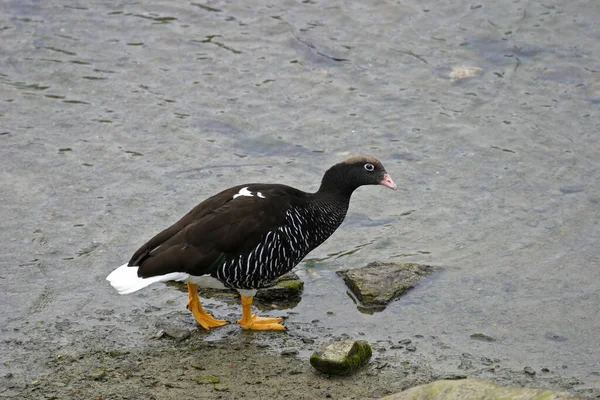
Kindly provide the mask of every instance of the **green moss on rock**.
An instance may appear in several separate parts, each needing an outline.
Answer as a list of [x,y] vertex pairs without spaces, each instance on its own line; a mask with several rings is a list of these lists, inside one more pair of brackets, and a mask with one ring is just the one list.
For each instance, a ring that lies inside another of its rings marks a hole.
[[494,338],[490,336],[483,333],[474,333],[470,335],[470,337],[471,339],[483,341],[494,342],[495,340]]
[[284,287],[300,292],[303,290],[304,283],[301,281],[289,280],[291,281],[284,281],[277,284],[277,286],[281,286]]
[[350,375],[356,372],[359,368],[368,363],[372,353],[371,346],[365,341],[343,340],[330,343],[318,349],[310,358],[310,363],[314,368],[323,373],[333,375]]

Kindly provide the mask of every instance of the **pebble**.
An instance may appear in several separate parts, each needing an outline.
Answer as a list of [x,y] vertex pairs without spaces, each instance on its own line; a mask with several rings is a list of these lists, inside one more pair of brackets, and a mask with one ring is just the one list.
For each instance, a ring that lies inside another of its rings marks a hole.
[[219,383],[213,385],[213,389],[216,391],[223,392],[229,391],[229,387],[227,385]]
[[544,335],[545,337],[545,338],[558,342],[563,342],[569,340],[565,337],[552,332],[548,332]]
[[470,338],[476,340],[491,342],[494,342],[495,340],[494,338],[490,336],[483,333],[477,332],[479,333],[474,333],[470,335]]
[[490,360],[492,359],[486,357],[482,357],[481,360],[482,364],[488,366],[493,364],[493,360]]
[[527,373],[527,374],[532,376],[536,374],[537,373],[533,370],[534,369],[528,366],[527,365],[524,369],[524,372]]
[[417,350],[416,346],[414,344],[410,344],[406,346],[406,350],[409,351],[413,352]]
[[472,362],[471,360],[463,359],[458,367],[458,369],[462,369],[466,370],[467,369],[471,369],[472,367]]
[[165,335],[174,339],[177,341],[182,341],[188,338],[191,334],[191,333],[188,329],[184,329],[172,327],[168,327],[163,330]]
[[298,349],[294,348],[287,348],[285,349],[284,349],[279,353],[283,356],[291,356],[296,355],[299,353]]
[[404,339],[397,342],[400,344],[406,345],[412,343],[412,340],[410,339]]
[[196,369],[201,370],[205,370],[206,368],[202,362],[197,360],[192,360],[189,365]]
[[90,373],[89,377],[94,380],[98,381],[103,379],[106,375],[106,371],[102,368],[94,370]]

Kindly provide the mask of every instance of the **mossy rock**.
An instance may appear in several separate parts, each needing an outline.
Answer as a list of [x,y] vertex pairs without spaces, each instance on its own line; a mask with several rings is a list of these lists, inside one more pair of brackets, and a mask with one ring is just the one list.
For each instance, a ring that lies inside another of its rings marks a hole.
[[371,346],[365,341],[357,341],[348,339],[346,340],[336,341],[325,345],[318,349],[310,358],[311,365],[317,370],[323,373],[331,375],[350,375],[354,373],[364,365],[367,364],[372,354]]
[[291,272],[282,276],[276,280],[274,286],[259,290],[255,297],[256,300],[264,302],[292,302],[297,300],[299,303],[304,286],[304,283],[295,273]]

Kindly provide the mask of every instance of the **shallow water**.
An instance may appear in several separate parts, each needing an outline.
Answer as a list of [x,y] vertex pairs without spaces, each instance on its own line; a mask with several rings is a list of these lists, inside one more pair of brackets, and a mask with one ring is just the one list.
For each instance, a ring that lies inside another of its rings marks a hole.
[[[600,388],[600,262],[599,111],[600,90],[600,7],[595,0],[572,2],[496,1],[494,5],[464,1],[334,2],[243,2],[177,3],[161,0],[151,4],[128,2],[7,1],[0,4],[0,197],[2,210],[0,296],[1,338],[23,337],[37,325],[54,326],[66,318],[70,321],[53,340],[69,344],[85,331],[107,328],[117,344],[143,342],[148,332],[128,315],[143,312],[149,320],[185,307],[185,295],[160,284],[132,296],[117,296],[103,278],[156,232],[175,221],[200,200],[233,184],[256,181],[279,182],[314,191],[325,168],[351,154],[368,153],[380,159],[402,190],[394,192],[378,187],[361,188],[354,195],[347,220],[328,242],[308,256],[322,260],[297,267],[306,284],[302,302],[293,310],[271,312],[289,316],[289,323],[315,324],[333,334],[363,335],[369,341],[433,335],[446,345],[431,350],[431,359],[442,364],[444,354],[470,353],[502,360],[503,366],[557,369]],[[362,266],[376,260],[421,262],[443,267],[443,271],[430,278],[382,312],[369,315],[359,312],[335,270]],[[238,308],[209,300],[216,311],[238,312]],[[497,339],[490,343],[469,339],[477,331]],[[15,359],[18,350],[1,351],[3,363]],[[217,340],[224,333],[214,332],[206,340]]]

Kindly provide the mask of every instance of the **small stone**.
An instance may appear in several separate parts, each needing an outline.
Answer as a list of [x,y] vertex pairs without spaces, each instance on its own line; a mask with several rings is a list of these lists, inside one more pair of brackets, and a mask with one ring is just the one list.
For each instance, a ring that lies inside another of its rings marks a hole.
[[105,378],[106,374],[106,372],[104,368],[98,368],[90,373],[89,376],[90,378],[94,380],[99,381]]
[[346,340],[336,341],[325,345],[319,348],[310,358],[310,363],[314,368],[323,373],[333,375],[350,375],[357,371],[362,366],[367,364],[372,354],[371,346],[365,341]]
[[224,384],[219,383],[213,385],[213,389],[216,391],[223,392],[229,391],[229,387],[228,386]]
[[450,70],[449,76],[451,80],[455,82],[471,78],[477,76],[481,72],[481,68],[477,67],[470,66],[464,65],[457,65],[451,67],[451,72]]
[[494,342],[495,340],[494,338],[490,336],[483,333],[474,333],[470,335],[471,339],[483,341]]
[[547,373],[551,371],[549,369],[544,367],[544,368],[541,369],[542,372]]
[[546,336],[544,337],[553,341],[559,342],[563,342],[569,340],[565,337],[552,332],[548,332],[543,336]]
[[492,365],[493,365],[493,360],[490,360],[492,359],[486,357],[482,357],[481,360],[482,364],[487,366]]
[[527,365],[524,369],[524,372],[527,374],[532,376],[536,374],[537,373],[533,370],[534,369],[528,366]]
[[283,356],[291,356],[296,355],[299,353],[298,349],[294,348],[285,348],[287,349],[283,349],[280,354]]
[[454,381],[467,379],[467,376],[462,374],[447,373],[441,376],[440,377],[441,381]]
[[404,339],[397,342],[400,344],[406,345],[412,343],[412,340],[410,339]]
[[467,359],[463,359],[458,367],[458,369],[464,369],[462,370],[471,369],[472,367],[472,361]]
[[212,375],[209,375],[201,377],[195,379],[195,383],[200,384],[214,384],[212,385],[218,384],[220,383],[220,379],[217,377]]
[[197,361],[195,360],[190,362],[190,366],[191,366],[196,369],[201,370],[205,370],[206,368],[201,361]]
[[415,352],[417,349],[415,345],[414,344],[410,344],[406,346],[406,350],[411,352]]
[[177,341],[182,341],[188,338],[191,334],[191,333],[188,329],[184,329],[173,327],[168,327],[164,329],[164,335],[165,335],[176,340]]

